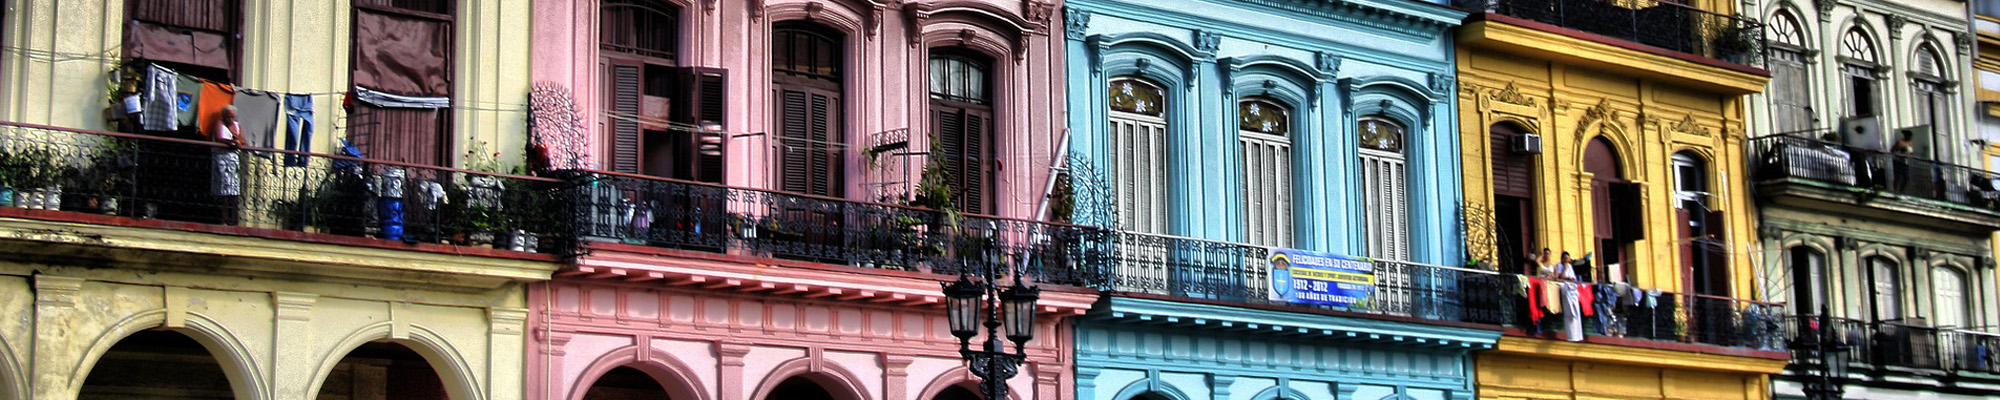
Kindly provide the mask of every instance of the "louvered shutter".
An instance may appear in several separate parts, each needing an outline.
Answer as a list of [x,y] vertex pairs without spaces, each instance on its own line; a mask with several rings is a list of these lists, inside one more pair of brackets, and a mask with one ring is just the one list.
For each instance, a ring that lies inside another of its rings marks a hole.
[[639,173],[642,130],[639,123],[636,119],[641,112],[643,71],[640,65],[613,62],[610,66],[610,108],[615,115],[609,116],[611,140],[611,166],[613,171],[628,173]]
[[672,115],[675,122],[701,127],[724,127],[717,131],[692,130],[692,135],[675,135],[675,139],[689,141],[684,148],[691,149],[696,154],[682,155],[675,160],[677,167],[685,169],[688,178],[704,182],[719,183],[723,181],[726,164],[726,131],[727,71],[722,69],[693,67],[678,69],[678,87]]
[[954,173],[958,178],[958,204],[960,211],[968,213],[986,213],[985,202],[987,180],[984,139],[986,130],[990,123],[990,115],[980,110],[963,110],[963,128],[956,132],[959,140],[956,158],[960,160]]
[[809,136],[810,144],[810,186],[811,194],[826,196],[835,196],[837,184],[833,175],[838,169],[836,164],[838,160],[831,144],[837,139],[832,130],[839,126],[838,114],[832,111],[837,104],[837,98],[825,92],[816,91],[811,95]]
[[811,146],[807,142],[811,136],[810,124],[812,111],[811,102],[812,94],[804,90],[788,88],[780,88],[777,93],[778,105],[778,143],[781,190],[796,193],[811,193]]

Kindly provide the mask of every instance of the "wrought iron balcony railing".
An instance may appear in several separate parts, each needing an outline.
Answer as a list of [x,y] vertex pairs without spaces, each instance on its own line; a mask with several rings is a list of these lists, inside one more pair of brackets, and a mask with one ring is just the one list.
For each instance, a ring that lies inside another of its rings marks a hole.
[[1455,5],[1463,8],[1514,17],[1707,58],[1743,65],[1763,67],[1762,51],[1765,47],[1762,25],[1750,19],[1711,12],[1670,0],[1456,0]]
[[950,274],[1002,265],[1022,267],[1037,282],[1087,287],[1098,281],[1084,266],[1101,264],[1106,234],[1097,228],[978,215],[956,214],[919,208],[605,172],[568,171],[569,190],[563,197],[574,204],[572,223],[583,239],[712,252],[736,253],[859,267]]
[[383,239],[394,241],[492,247],[522,251],[561,252],[568,249],[569,228],[541,210],[557,206],[551,194],[561,181],[369,160],[362,158],[221,145],[216,143],[0,122],[0,206],[99,214],[111,216]]
[[1996,188],[1994,179],[2000,176],[1980,169],[1941,162],[1906,154],[1896,154],[1808,138],[1805,134],[1793,135],[1788,134],[1762,137],[1751,140],[1753,176],[1760,181],[1791,178],[1809,180],[1831,185],[1868,189],[1908,197],[1956,204],[1991,210],[2000,210],[2000,188]]
[[1848,346],[1847,360],[1852,365],[1863,365],[1878,369],[1889,367],[1919,370],[1936,370],[1957,372],[2000,373],[2000,334],[1968,330],[1927,326],[1921,323],[1908,323],[1893,321],[1866,321],[1843,318],[1820,318],[1816,316],[1799,316],[1786,323],[1787,335],[1793,346],[1811,345],[1822,334]]
[[[1660,291],[1618,292],[1615,285],[1594,286],[1592,302],[1584,303],[1579,294],[1579,314],[1587,306],[1593,315],[1577,316],[1584,335],[1710,345],[1768,351],[1782,351],[1784,312],[1781,305],[1743,300]],[[1559,315],[1545,307],[1540,320],[1532,320],[1530,305],[1545,306],[1541,301],[1531,301],[1526,297],[1540,293],[1523,293],[1523,280],[1529,277],[1513,274],[1475,276],[1476,281],[1466,283],[1469,293],[1498,293],[1493,299],[1466,300],[1475,322],[1493,323],[1522,329],[1532,336],[1560,336],[1567,330],[1566,315]]]

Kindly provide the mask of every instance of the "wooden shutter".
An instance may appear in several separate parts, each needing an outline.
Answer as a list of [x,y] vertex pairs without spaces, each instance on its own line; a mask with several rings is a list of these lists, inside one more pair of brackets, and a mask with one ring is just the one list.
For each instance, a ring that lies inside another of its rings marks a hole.
[[1612,224],[1614,228],[1613,238],[1622,241],[1640,240],[1644,237],[1644,224],[1643,211],[1646,207],[1641,203],[1641,185],[1634,183],[1617,182],[1609,184],[1610,194],[1609,202],[1613,216]]
[[1681,267],[1681,274],[1685,277],[1683,286],[1680,291],[1693,294],[1693,288],[1698,285],[1694,282],[1700,278],[1698,267],[1699,245],[1694,239],[1698,236],[1698,230],[1694,224],[1692,214],[1688,209],[1676,208],[1676,232],[1680,235],[1678,243],[1679,259]]
[[840,103],[840,98],[830,91],[787,85],[778,85],[778,122],[779,128],[781,189],[790,192],[826,196],[839,196],[839,158],[833,143],[842,139],[836,130],[841,126],[840,115],[835,109]]
[[688,140],[681,148],[691,149],[694,154],[677,155],[676,166],[687,173],[685,178],[704,182],[721,183],[724,179],[727,136],[726,132],[727,70],[714,68],[689,67],[677,69],[677,91],[671,118],[676,122],[701,127],[724,127],[716,131],[686,129],[689,134],[673,136],[678,140]]
[[1706,277],[1706,287],[1698,293],[1709,295],[1729,297],[1730,280],[1729,275],[1727,247],[1724,213],[1715,211],[1705,211],[1702,222],[1702,233],[1705,239],[1699,249],[1701,255],[1707,259],[1703,266],[1707,269],[1702,275]]
[[951,175],[951,183],[956,190],[954,204],[961,213],[984,213],[987,180],[984,138],[991,121],[990,111],[960,107],[933,102],[933,112],[938,140],[944,153],[936,156],[944,157],[947,170]]
[[615,115],[608,117],[611,137],[611,152],[610,163],[613,171],[628,173],[639,173],[642,130],[637,118],[641,112],[642,98],[643,66],[633,63],[622,63],[614,61],[609,66],[609,107]]

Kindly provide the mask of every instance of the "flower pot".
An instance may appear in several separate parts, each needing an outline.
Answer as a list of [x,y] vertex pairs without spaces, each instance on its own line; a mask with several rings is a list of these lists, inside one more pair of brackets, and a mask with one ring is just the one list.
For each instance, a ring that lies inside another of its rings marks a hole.
[[522,230],[517,230],[507,233],[504,242],[506,249],[516,251],[532,252],[537,251],[539,244],[539,236]]
[[481,231],[468,234],[466,240],[467,245],[473,246],[490,247],[495,238],[495,233],[488,231]]
[[0,187],[0,206],[5,206],[10,207],[16,205],[16,191],[11,187]]

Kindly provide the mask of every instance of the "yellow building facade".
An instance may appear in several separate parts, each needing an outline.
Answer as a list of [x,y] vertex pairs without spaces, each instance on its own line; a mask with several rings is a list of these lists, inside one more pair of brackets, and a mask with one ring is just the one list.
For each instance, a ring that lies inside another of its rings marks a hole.
[[[1622,10],[1592,10],[1600,21],[1570,20],[1528,12],[1535,6],[1502,0],[1475,16],[1459,31],[1458,66],[1464,178],[1471,257],[1504,273],[1532,273],[1527,257],[1546,249],[1553,254],[1593,255],[1593,265],[1580,277],[1589,282],[1623,282],[1641,288],[1680,293],[1675,321],[1657,335],[1643,339],[1591,330],[1581,341],[1565,341],[1531,329],[1511,326],[1495,350],[1481,354],[1477,363],[1480,398],[1509,399],[1600,398],[1627,399],[1768,399],[1770,374],[1782,372],[1786,362],[1776,340],[1763,336],[1753,341],[1717,340],[1696,321],[1763,321],[1763,305],[1733,299],[1757,298],[1750,244],[1755,221],[1745,183],[1743,95],[1761,90],[1768,74],[1740,63],[1755,55],[1731,48],[1714,33],[1688,32],[1677,42],[1631,36],[1602,26],[1636,22],[1640,29],[1673,30],[1676,26],[1645,27],[1647,15],[1668,12],[1734,26],[1751,26],[1721,14],[1656,2]],[[1634,21],[1601,21],[1621,14]]]

